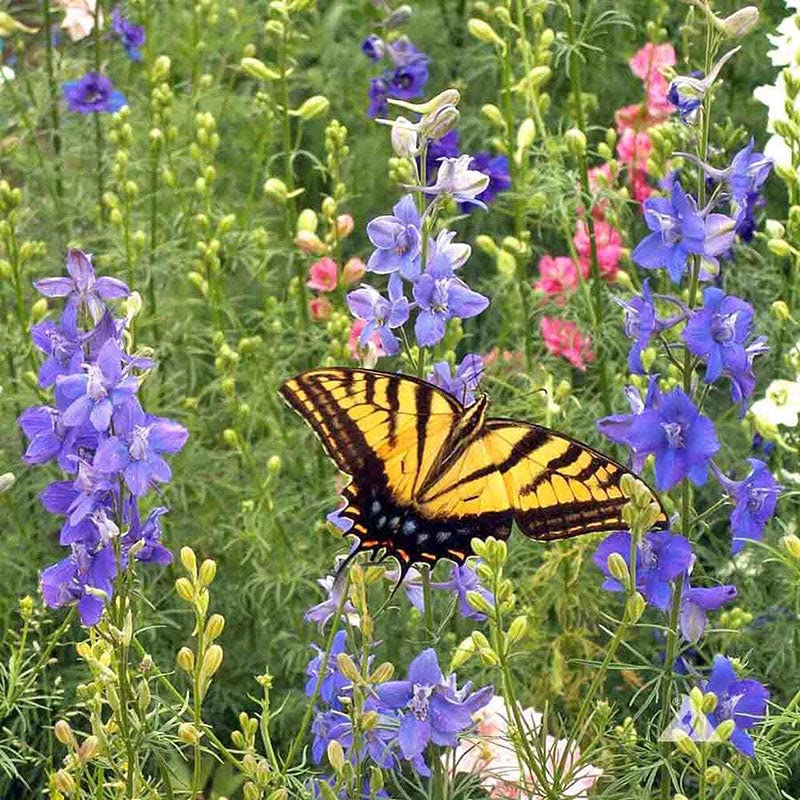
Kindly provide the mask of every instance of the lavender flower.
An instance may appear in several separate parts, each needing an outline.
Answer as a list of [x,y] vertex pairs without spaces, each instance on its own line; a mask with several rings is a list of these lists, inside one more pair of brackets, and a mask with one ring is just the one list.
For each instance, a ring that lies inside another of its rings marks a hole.
[[78,334],[76,322],[76,314],[64,314],[60,324],[46,320],[31,327],[31,337],[34,345],[48,357],[39,368],[38,376],[39,386],[44,389],[53,385],[58,377],[74,373],[79,370],[83,359],[83,352],[78,340]]
[[132,503],[129,529],[122,537],[123,552],[126,556],[134,545],[138,545],[134,556],[137,561],[144,563],[152,563],[167,564],[171,563],[173,558],[171,553],[161,542],[162,534],[160,518],[169,511],[166,507],[160,506],[152,509],[143,523],[140,520],[137,503]]
[[468,564],[460,565],[452,564],[449,579],[443,582],[436,582],[431,584],[430,588],[452,592],[458,600],[458,611],[461,616],[478,621],[486,620],[486,615],[476,611],[467,601],[467,593],[475,591],[482,595],[490,604],[494,606],[494,595],[481,584],[480,580],[473,567]]
[[379,274],[390,274],[398,271],[407,280],[414,280],[419,276],[420,268],[419,262],[421,238],[421,219],[411,194],[404,196],[393,208],[393,214],[376,217],[367,224],[367,234],[370,241],[377,249],[372,253],[367,263],[367,270]]
[[119,6],[115,6],[112,15],[112,32],[119,39],[126,51],[130,59],[135,62],[140,62],[142,57],[140,49],[145,42],[146,35],[144,27],[133,23],[128,19],[123,17]]
[[325,653],[315,646],[317,654],[309,663],[306,669],[308,678],[305,688],[305,692],[308,697],[312,697],[321,671],[323,676],[320,686],[319,697],[326,704],[337,710],[342,708],[337,698],[345,693],[345,689],[349,686],[350,682],[337,668],[337,655],[346,651],[346,631],[339,631],[335,634],[329,658],[325,660]]
[[508,157],[504,155],[492,156],[489,152],[481,151],[473,155],[472,168],[488,177],[489,181],[484,191],[479,194],[476,199],[485,204],[491,203],[499,193],[509,190],[511,186],[511,179],[509,171]]
[[61,469],[68,472],[75,471],[77,467],[74,457],[84,451],[92,451],[97,445],[97,431],[83,427],[69,427],[64,424],[61,412],[48,406],[36,406],[24,410],[18,419],[18,424],[29,441],[28,446],[23,457],[26,463],[33,465],[41,465],[55,459]]
[[696,643],[703,635],[707,621],[707,612],[717,610],[723,605],[732,601],[736,598],[738,593],[736,587],[732,585],[723,585],[707,588],[692,588],[687,581],[684,586],[681,602],[679,622],[681,631],[684,638],[691,643]]
[[120,110],[127,102],[125,96],[119,91],[114,89],[113,84],[109,78],[94,72],[89,72],[78,81],[67,81],[62,83],[62,91],[69,111],[83,114],[96,113],[112,113]]
[[657,321],[655,307],[647,278],[643,283],[642,297],[635,297],[628,301],[624,301],[614,298],[623,307],[624,315],[625,336],[634,340],[628,355],[628,368],[631,373],[642,375],[646,373],[641,360],[641,354],[648,345],[651,338],[657,331]]
[[400,350],[400,341],[391,330],[404,324],[409,317],[409,302],[402,293],[401,281],[389,281],[389,300],[382,297],[379,292],[372,287],[365,284],[359,289],[348,294],[346,299],[349,310],[356,317],[366,322],[359,339],[360,346],[364,347],[374,333],[378,333],[384,352],[388,355],[396,355]]
[[[316,623],[322,632],[327,623],[335,614],[341,601],[345,583],[346,572],[338,570],[335,576],[329,575],[316,581],[326,593],[326,598],[320,603],[313,606],[304,613],[304,620]],[[342,615],[350,619],[353,625],[358,625],[358,616],[355,608],[347,598],[342,607]]]
[[468,354],[462,360],[453,374],[450,364],[445,361],[435,363],[431,372],[427,377],[428,381],[454,396],[462,405],[468,406],[475,402],[474,392],[478,387],[484,368],[483,358],[477,354]]
[[491,178],[483,172],[470,168],[474,157],[467,155],[463,155],[456,158],[444,158],[440,160],[439,167],[434,185],[426,187],[414,187],[414,189],[435,196],[448,196],[460,203],[474,204],[486,209],[486,205],[477,197],[487,190]]

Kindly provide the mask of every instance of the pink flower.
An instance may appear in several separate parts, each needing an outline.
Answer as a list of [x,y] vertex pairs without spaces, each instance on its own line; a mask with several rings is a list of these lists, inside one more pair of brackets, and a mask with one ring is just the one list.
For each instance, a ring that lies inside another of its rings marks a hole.
[[540,322],[540,329],[547,350],[555,356],[562,357],[578,369],[585,370],[587,362],[593,361],[595,357],[591,347],[591,340],[589,336],[583,336],[574,322],[544,316]]
[[635,200],[641,203],[652,195],[653,189],[647,181],[646,177],[646,173],[640,170],[633,171],[630,182],[632,189],[632,193]]
[[[366,322],[363,320],[355,319],[352,324],[349,335],[348,344],[348,348],[352,358],[358,360],[359,358],[359,338]],[[377,330],[368,341],[367,345],[373,345],[375,349],[375,353],[378,357],[386,355],[382,347]]]
[[[598,263],[601,275],[609,281],[613,281],[618,271],[622,245],[620,233],[608,223],[602,220],[596,220],[594,226]],[[591,260],[591,244],[588,229],[584,220],[578,220],[573,242],[578,253],[583,275],[588,276]]]
[[540,278],[533,286],[534,290],[550,296],[561,297],[562,302],[565,294],[576,289],[579,282],[578,267],[571,258],[563,256],[554,257],[546,255],[539,260],[538,267]]
[[339,238],[345,238],[351,234],[354,228],[354,222],[353,217],[349,214],[341,214],[336,219],[336,231]]
[[665,119],[677,109],[668,101],[667,96],[669,84],[666,78],[658,72],[651,79],[647,87],[647,99],[646,104],[648,113],[654,122],[661,121]]
[[652,148],[652,143],[648,134],[642,130],[638,132],[631,127],[623,131],[617,143],[617,154],[620,160],[630,169],[637,169],[646,171],[648,158]]
[[336,262],[327,256],[318,260],[312,264],[309,270],[309,279],[306,284],[310,288],[316,291],[323,292],[330,292],[336,289],[338,281],[338,270]]
[[320,296],[309,300],[309,309],[312,321],[319,322],[328,320],[333,310],[333,306],[328,298],[324,296]]
[[673,46],[669,43],[658,45],[648,41],[629,61],[629,65],[633,74],[645,81],[650,80],[654,73],[659,74],[661,69],[665,67],[673,67],[676,63],[676,54]]
[[354,257],[348,260],[344,265],[342,277],[345,286],[351,286],[357,283],[362,278],[366,271],[364,262],[360,258]]

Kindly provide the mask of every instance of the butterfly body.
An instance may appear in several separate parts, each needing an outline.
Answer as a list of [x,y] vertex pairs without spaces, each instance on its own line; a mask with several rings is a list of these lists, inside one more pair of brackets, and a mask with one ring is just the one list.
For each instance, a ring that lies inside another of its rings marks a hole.
[[[587,533],[628,528],[620,513],[628,499],[619,484],[627,469],[587,446],[543,427],[487,415],[489,400],[485,395],[467,407],[434,386],[419,379],[362,369],[328,368],[305,372],[283,383],[280,394],[310,423],[338,468],[352,477],[343,494],[346,504],[339,513],[360,541],[359,550],[383,551],[405,565],[435,562],[443,557],[461,564],[472,552],[471,539],[508,538],[514,521],[526,536],[546,541]],[[665,513],[657,524],[666,525]]]

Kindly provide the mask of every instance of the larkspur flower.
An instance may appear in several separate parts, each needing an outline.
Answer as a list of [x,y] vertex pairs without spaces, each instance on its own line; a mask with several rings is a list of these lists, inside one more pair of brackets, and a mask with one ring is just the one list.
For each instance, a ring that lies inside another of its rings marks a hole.
[[[685,537],[667,532],[650,532],[643,537],[636,547],[636,588],[650,604],[663,611],[669,610],[672,594],[671,583],[689,568],[692,558],[691,545]],[[625,588],[620,581],[612,576],[608,568],[608,557],[613,553],[621,555],[630,571],[631,534],[627,532],[617,532],[610,535],[600,543],[593,557],[594,562],[606,576],[601,588],[614,592],[623,592]]]
[[420,268],[419,260],[421,245],[421,219],[412,196],[408,193],[393,207],[393,214],[376,217],[367,224],[367,234],[370,241],[376,249],[367,261],[367,270],[379,274],[390,274],[398,271],[407,280],[414,280],[419,276]]
[[449,393],[465,406],[471,405],[475,400],[474,391],[478,388],[484,368],[484,362],[480,355],[474,354],[467,354],[456,368],[454,374],[449,363],[445,361],[435,363],[427,378],[429,382]]
[[[320,630],[324,630],[327,623],[336,613],[342,599],[342,594],[346,585],[346,573],[338,568],[335,575],[328,575],[316,581],[326,594],[325,600],[309,608],[304,615],[305,620],[317,624]],[[359,618],[355,608],[349,599],[345,599],[342,608],[342,617],[348,619],[352,625],[358,626]]]
[[736,587],[732,585],[721,585],[707,588],[691,587],[687,581],[684,585],[681,600],[679,622],[682,635],[688,642],[695,643],[703,636],[707,622],[707,612],[716,610],[735,599],[738,593]]
[[712,672],[703,690],[717,696],[717,705],[715,710],[707,715],[709,722],[714,730],[724,721],[731,719],[734,723],[734,731],[730,740],[734,747],[742,754],[751,758],[755,755],[754,743],[748,731],[763,720],[770,694],[766,687],[755,679],[738,679],[731,663],[725,656],[718,655],[714,659]]
[[766,524],[774,515],[781,488],[766,464],[758,459],[750,458],[751,471],[745,479],[738,481],[732,480],[719,471],[715,470],[717,477],[726,493],[734,503],[734,509],[731,516],[732,552],[735,554],[741,551],[747,540],[761,540]]
[[454,241],[456,232],[444,229],[437,234],[436,239],[429,239],[428,256],[428,263],[440,256],[444,256],[449,262],[452,270],[456,270],[465,264],[471,255],[472,248],[469,244]]
[[471,166],[473,170],[480,172],[489,178],[487,186],[475,199],[487,205],[495,200],[498,194],[511,189],[511,179],[509,171],[508,157],[504,155],[492,156],[490,152],[480,151],[474,154]]
[[415,190],[434,196],[445,196],[452,197],[456,202],[464,204],[474,204],[486,209],[486,205],[477,197],[487,190],[490,182],[490,177],[482,172],[471,168],[473,157],[469,155],[462,155],[455,158],[444,158],[440,159],[435,183],[431,186],[423,187],[411,187]]
[[372,34],[364,39],[361,45],[362,53],[368,58],[373,61],[380,61],[384,56],[386,52],[386,48],[385,43],[381,37],[375,34]]
[[126,298],[130,293],[128,286],[117,278],[105,277],[97,278],[91,261],[91,257],[79,250],[72,249],[68,252],[66,266],[70,277],[57,277],[41,279],[34,283],[35,288],[44,296],[50,298],[67,298],[65,314],[70,314],[85,307],[95,323],[99,322],[103,315],[108,300]]
[[78,340],[78,333],[75,313],[66,313],[59,324],[47,319],[32,326],[30,331],[33,344],[48,357],[41,365],[38,372],[38,381],[41,388],[52,386],[60,376],[68,375],[79,371],[83,360],[83,350]]
[[122,16],[120,7],[116,6],[113,11],[112,16],[112,32],[119,39],[131,60],[135,62],[141,61],[142,57],[140,48],[144,45],[146,36],[144,27],[136,24]]
[[465,282],[453,275],[451,263],[447,257],[441,254],[429,262],[425,271],[414,284],[413,296],[420,310],[415,323],[415,335],[419,346],[433,346],[444,338],[447,320],[454,318],[464,319],[476,316],[485,310],[489,303],[488,298],[470,289]]
[[678,386],[660,397],[656,406],[637,414],[629,415],[629,426],[620,428],[618,417],[606,417],[598,423],[600,430],[607,435],[611,432],[620,438],[608,437],[628,445],[638,455],[653,455],[657,490],[668,491],[681,480],[688,477],[699,486],[705,482],[710,459],[720,446],[713,424],[710,419],[701,413],[690,397]]
[[62,471],[73,472],[78,468],[74,457],[85,451],[92,451],[97,447],[98,435],[95,429],[90,427],[70,427],[64,424],[62,414],[58,409],[46,406],[35,406],[24,410],[18,419],[18,424],[29,441],[28,446],[23,457],[26,463],[33,465],[40,465],[55,459]]
[[136,561],[146,563],[170,564],[173,558],[171,553],[162,543],[161,517],[168,513],[168,509],[162,506],[156,507],[151,510],[145,520],[141,523],[137,504],[132,502],[131,507],[129,528],[122,537],[123,552],[126,557],[132,548],[137,545],[134,556]]
[[83,624],[87,626],[93,626],[100,620],[105,603],[103,593],[108,600],[113,596],[113,580],[116,574],[116,565],[113,548],[107,545],[95,550],[88,549],[81,541],[71,544],[71,554],[56,564],[43,570],[40,576],[40,586],[45,603],[53,609],[76,604]]
[[111,113],[119,111],[127,102],[123,93],[115,89],[111,80],[107,77],[95,72],[89,72],[78,80],[62,82],[62,92],[69,111],[83,114],[96,113]]
[[[485,687],[471,694],[468,684],[461,691],[454,689],[454,679],[446,680],[441,671],[435,651],[427,648],[410,663],[407,680],[390,681],[377,687],[376,692],[379,700],[384,707],[402,712],[398,735],[398,742],[405,760],[419,759],[429,743],[452,747],[456,746],[459,734],[472,727],[472,715],[490,700],[493,691],[491,687]],[[422,761],[417,760],[414,766],[425,775],[430,773]]]
[[647,278],[643,283],[641,296],[635,296],[627,301],[614,298],[623,309],[624,317],[625,335],[630,339],[634,340],[628,355],[628,368],[631,373],[642,375],[646,373],[641,359],[642,352],[648,345],[651,338],[680,320],[682,315],[666,321],[657,318],[654,300]]
[[146,494],[155,482],[165,483],[171,481],[172,471],[161,454],[179,452],[188,439],[188,431],[180,424],[171,420],[146,414],[138,408],[131,415],[127,429],[101,442],[94,456],[93,465],[99,472],[121,474],[131,492],[137,497]]
[[369,103],[367,113],[370,118],[385,115],[388,111],[388,105],[389,85],[384,77],[371,78],[368,94]]
[[429,141],[426,153],[426,171],[428,176],[434,176],[438,167],[440,160],[446,158],[456,158],[460,155],[459,138],[459,134],[457,129],[453,129],[437,140]]
[[451,592],[455,595],[458,602],[458,612],[462,617],[479,621],[486,620],[486,615],[473,609],[467,600],[467,592],[477,592],[492,605],[494,605],[494,595],[483,586],[472,565],[466,563],[462,565],[451,564],[449,580],[441,582],[433,582],[430,588]]
[[716,81],[723,66],[739,51],[740,47],[736,47],[724,54],[712,67],[708,75],[704,76],[699,71],[687,76],[676,76],[669,85],[668,99],[678,110],[681,121],[687,125],[693,125],[706,95]]
[[337,656],[346,651],[346,631],[340,630],[335,634],[329,656],[326,661],[324,652],[314,645],[316,653],[307,666],[306,671],[308,678],[305,687],[306,696],[312,697],[317,683],[322,675],[318,696],[322,701],[333,709],[340,710],[341,706],[338,697],[345,694],[346,687],[350,686],[350,681],[338,670],[337,661]]
[[400,350],[400,341],[391,330],[404,324],[409,316],[409,302],[402,292],[402,283],[390,280],[388,300],[372,287],[365,284],[359,289],[349,293],[346,299],[350,312],[365,323],[358,340],[361,347],[365,347],[375,333],[378,334],[382,348],[386,355],[396,355]]

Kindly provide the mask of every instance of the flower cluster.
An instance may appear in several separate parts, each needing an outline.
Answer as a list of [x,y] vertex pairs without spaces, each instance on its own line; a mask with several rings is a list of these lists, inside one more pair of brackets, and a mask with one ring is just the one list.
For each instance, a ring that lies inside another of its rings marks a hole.
[[387,66],[380,75],[371,79],[368,95],[369,100],[368,115],[373,118],[388,113],[388,97],[404,100],[414,99],[422,96],[428,79],[428,56],[416,49],[406,36],[401,36],[391,41],[387,41],[374,34],[366,38],[362,44],[362,52],[372,61],[376,63],[389,62]]
[[312,319],[316,321],[326,321],[334,310],[329,295],[335,293],[340,284],[349,287],[355,284],[364,276],[365,266],[361,259],[355,257],[348,259],[340,271],[338,264],[333,258],[326,256],[310,264],[306,286],[318,294],[309,301],[309,308]]
[[54,387],[54,405],[30,407],[20,415],[19,424],[28,440],[24,461],[35,466],[54,461],[68,477],[50,484],[40,495],[46,511],[64,518],[59,541],[71,551],[63,560],[41,572],[41,588],[46,603],[53,608],[77,603],[83,623],[92,626],[99,621],[105,604],[112,596],[115,577],[134,559],[140,562],[169,563],[172,555],[160,544],[163,506],[152,508],[142,520],[138,501],[158,483],[169,483],[172,473],[163,455],[180,451],[189,434],[179,423],[145,413],[137,396],[144,372],[153,366],[152,360],[126,352],[128,318],[115,318],[106,302],[128,297],[130,289],[121,281],[108,277],[97,277],[89,257],[81,251],[71,249],[66,260],[69,277],[46,278],[35,283],[38,291],[48,298],[66,298],[60,322],[44,320],[30,330],[34,344],[46,356],[38,375],[41,389]]

